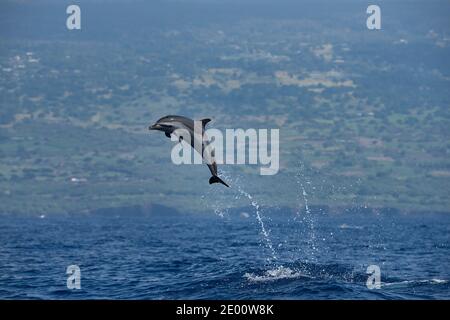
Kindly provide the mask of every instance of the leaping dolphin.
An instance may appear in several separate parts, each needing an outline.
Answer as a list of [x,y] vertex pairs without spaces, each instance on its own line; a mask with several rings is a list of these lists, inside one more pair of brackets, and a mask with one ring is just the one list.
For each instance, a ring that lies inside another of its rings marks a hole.
[[149,127],[149,130],[156,130],[163,131],[167,137],[171,137],[175,130],[179,129],[183,129],[188,131],[191,137],[190,141],[191,147],[199,153],[205,161],[212,175],[212,176],[209,180],[209,184],[220,183],[228,187],[230,186],[217,176],[217,165],[214,157],[214,153],[205,143],[206,137],[204,133],[206,124],[212,120],[210,119],[204,119],[200,120],[202,124],[202,130],[201,137],[202,141],[195,141],[199,139],[198,135],[194,134],[194,120],[182,116],[172,115],[168,115],[160,119],[154,124]]

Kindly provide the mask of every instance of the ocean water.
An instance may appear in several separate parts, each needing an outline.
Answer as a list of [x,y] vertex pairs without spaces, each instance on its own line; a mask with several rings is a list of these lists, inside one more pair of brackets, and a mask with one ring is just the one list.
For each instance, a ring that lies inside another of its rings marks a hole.
[[[398,214],[334,213],[305,211],[296,213],[250,207],[246,212],[235,212],[222,214],[138,215],[125,212],[106,215],[35,216],[31,217],[0,216],[0,298],[5,299],[450,299],[450,255],[449,244],[450,216],[443,214],[402,215]],[[66,268],[70,265],[79,265],[81,272],[81,289],[68,290]],[[380,267],[381,285],[380,289],[369,289],[366,284],[368,276],[365,271],[370,264]]]

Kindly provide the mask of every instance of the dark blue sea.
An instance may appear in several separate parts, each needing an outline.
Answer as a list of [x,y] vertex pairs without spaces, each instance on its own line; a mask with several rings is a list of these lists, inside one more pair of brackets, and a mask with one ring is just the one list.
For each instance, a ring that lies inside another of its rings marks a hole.
[[[258,209],[222,214],[143,215],[122,213],[105,214],[19,217],[15,216],[0,216],[0,298],[5,299],[450,299],[450,253],[449,246],[450,216],[445,214],[349,213],[310,212],[302,213]],[[68,289],[66,269],[70,265],[78,265],[81,271],[81,289]],[[380,269],[380,288],[369,289],[366,284],[369,275],[365,273],[369,265],[377,265]]]

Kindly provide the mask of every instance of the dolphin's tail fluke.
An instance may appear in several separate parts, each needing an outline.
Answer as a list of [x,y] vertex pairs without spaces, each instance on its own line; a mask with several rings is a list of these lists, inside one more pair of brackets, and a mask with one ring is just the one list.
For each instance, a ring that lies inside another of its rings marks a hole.
[[217,176],[212,176],[209,180],[209,184],[218,183],[220,183],[226,186],[227,187],[228,187],[230,186]]

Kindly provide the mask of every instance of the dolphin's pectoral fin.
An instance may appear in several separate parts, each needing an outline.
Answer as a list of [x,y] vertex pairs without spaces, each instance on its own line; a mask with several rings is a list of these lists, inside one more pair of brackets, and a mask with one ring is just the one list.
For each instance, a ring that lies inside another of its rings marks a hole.
[[208,118],[206,118],[201,120],[202,124],[202,127],[205,128],[206,124],[210,122],[212,120]]
[[165,131],[165,136],[169,138],[171,138],[171,137],[170,133],[166,132]]
[[221,179],[217,176],[212,176],[209,180],[209,184],[218,183],[220,183],[226,186],[227,187],[229,187],[229,185],[227,184]]

